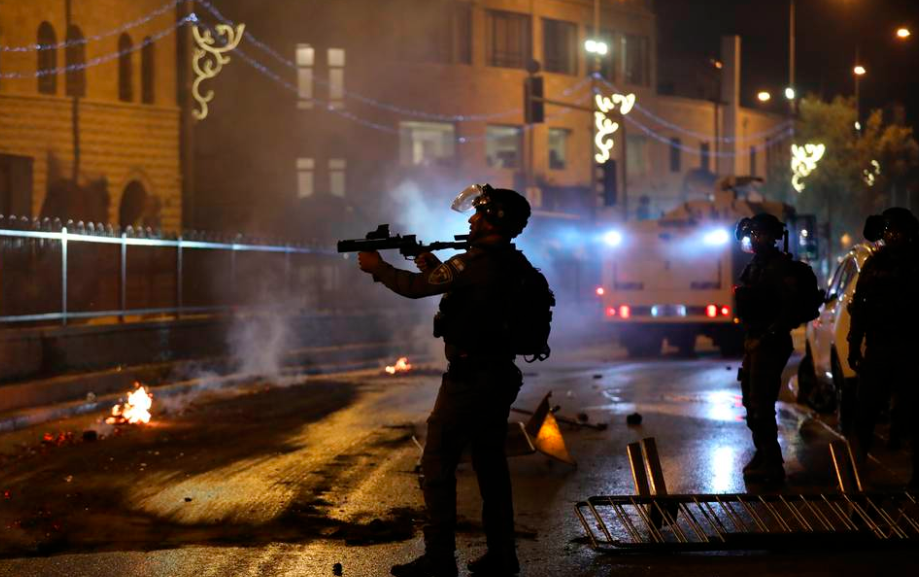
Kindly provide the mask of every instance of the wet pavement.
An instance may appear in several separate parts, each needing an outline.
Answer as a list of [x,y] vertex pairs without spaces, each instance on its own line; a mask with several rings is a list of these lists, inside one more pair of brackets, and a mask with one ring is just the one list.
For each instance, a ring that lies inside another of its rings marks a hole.
[[[422,502],[414,470],[419,454],[413,435],[423,442],[424,420],[440,382],[435,369],[392,378],[375,371],[293,380],[281,388],[257,381],[244,390],[169,402],[147,427],[101,428],[88,416],[0,437],[0,575],[134,575],[165,576],[332,575],[334,563],[342,563],[344,575],[387,575],[390,564],[406,561],[421,551],[419,520]],[[677,555],[601,555],[591,551],[573,511],[574,503],[591,495],[634,493],[625,444],[650,436],[656,437],[669,492],[719,493],[769,490],[745,486],[739,470],[752,453],[736,381],[738,362],[703,353],[699,358],[628,361],[612,346],[557,353],[550,362],[523,366],[526,384],[514,406],[532,410],[549,390],[561,416],[587,415],[589,422],[609,424],[605,431],[562,425],[565,440],[578,468],[536,454],[511,460],[522,575],[837,575],[877,573],[878,555],[870,551],[759,552]],[[804,492],[833,490],[834,482],[827,446],[836,437],[830,421],[813,419],[786,387],[779,409],[782,448],[786,457],[787,489]],[[459,560],[463,562],[483,552],[478,493],[470,465],[463,465],[459,474]],[[907,476],[904,452],[882,450],[868,472],[870,481],[879,487],[894,487]],[[915,552],[884,553],[884,568],[914,574],[919,565]],[[93,425],[106,435],[98,441],[83,441],[82,431]],[[640,426],[626,426],[626,416],[637,411],[644,417]]]

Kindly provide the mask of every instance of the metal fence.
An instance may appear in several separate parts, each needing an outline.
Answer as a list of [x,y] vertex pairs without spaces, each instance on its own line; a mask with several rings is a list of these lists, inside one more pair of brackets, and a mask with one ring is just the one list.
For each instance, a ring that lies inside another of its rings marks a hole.
[[373,303],[356,298],[352,289],[361,274],[355,266],[327,247],[311,246],[190,232],[172,236],[148,229],[120,229],[102,225],[7,217],[0,216],[0,323],[62,324],[102,317],[155,316],[175,316],[224,311],[246,306],[267,305],[301,309],[324,309],[353,308],[356,302]]

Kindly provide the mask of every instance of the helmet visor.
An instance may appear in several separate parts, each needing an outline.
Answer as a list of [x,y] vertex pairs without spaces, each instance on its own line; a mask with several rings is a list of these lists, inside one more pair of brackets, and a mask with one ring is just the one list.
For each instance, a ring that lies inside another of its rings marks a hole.
[[452,210],[459,212],[466,212],[475,207],[475,201],[482,196],[484,191],[482,185],[476,184],[472,184],[465,189],[456,196],[451,205]]

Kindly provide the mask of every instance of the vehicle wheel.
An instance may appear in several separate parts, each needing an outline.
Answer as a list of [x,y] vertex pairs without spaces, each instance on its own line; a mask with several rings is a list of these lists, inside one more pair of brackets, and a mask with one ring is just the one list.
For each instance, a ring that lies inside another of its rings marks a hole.
[[857,379],[845,378],[839,360],[834,350],[831,360],[831,367],[833,384],[836,392],[838,424],[839,429],[847,438],[854,430],[855,420],[857,408]]

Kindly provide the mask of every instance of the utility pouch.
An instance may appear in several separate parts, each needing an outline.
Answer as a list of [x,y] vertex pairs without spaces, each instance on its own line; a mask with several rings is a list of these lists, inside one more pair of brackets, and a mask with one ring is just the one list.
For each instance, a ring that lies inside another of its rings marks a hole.
[[743,381],[744,372],[743,374],[743,368],[742,366],[738,368],[736,380],[737,379],[738,383]]

